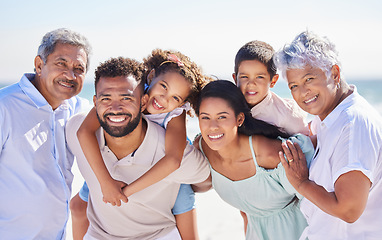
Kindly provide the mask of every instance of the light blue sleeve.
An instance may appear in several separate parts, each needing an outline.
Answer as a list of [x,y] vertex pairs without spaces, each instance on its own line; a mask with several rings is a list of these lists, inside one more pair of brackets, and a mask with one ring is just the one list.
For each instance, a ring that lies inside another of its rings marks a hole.
[[[297,134],[292,136],[287,139],[279,137],[279,139],[283,142],[290,140],[294,143],[297,142],[305,155],[305,156],[307,163],[308,169],[309,167],[312,159],[314,155],[315,150],[313,144],[311,140],[308,136],[301,134]],[[280,172],[280,180],[283,186],[286,191],[292,194],[296,194],[296,195],[299,199],[303,198],[303,196],[299,194],[289,182],[285,173],[285,172],[284,168],[281,174]]]

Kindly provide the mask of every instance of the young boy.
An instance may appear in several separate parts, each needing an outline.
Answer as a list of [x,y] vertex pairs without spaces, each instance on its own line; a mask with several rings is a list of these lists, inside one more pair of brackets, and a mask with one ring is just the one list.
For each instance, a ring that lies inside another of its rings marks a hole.
[[284,99],[269,90],[274,86],[279,78],[276,67],[273,61],[274,49],[267,43],[260,41],[251,41],[242,46],[237,53],[235,59],[235,71],[232,75],[235,82],[244,95],[247,102],[251,109],[252,116],[256,118],[267,122],[277,126],[287,133],[291,135],[298,133],[309,135],[309,130],[306,121],[306,113],[291,99]]
[[[273,88],[279,78],[276,67],[273,61],[274,49],[267,43],[260,41],[251,41],[242,46],[237,53],[235,59],[235,67],[232,76],[236,84],[242,92],[248,104],[251,109],[251,113],[254,118],[259,119],[277,126],[287,133],[291,135],[298,133],[309,135],[309,129],[306,120],[306,114],[297,104],[293,99],[284,99],[269,90]],[[246,233],[247,218],[244,212],[241,212],[244,222],[244,229]]]

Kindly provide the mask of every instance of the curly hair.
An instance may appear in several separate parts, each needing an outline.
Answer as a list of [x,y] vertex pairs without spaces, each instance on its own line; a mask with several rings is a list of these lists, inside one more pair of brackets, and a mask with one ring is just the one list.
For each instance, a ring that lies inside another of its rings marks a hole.
[[133,76],[139,84],[143,93],[144,85],[144,81],[142,81],[142,78],[144,70],[144,66],[139,62],[133,59],[127,58],[120,57],[116,58],[111,58],[103,63],[100,64],[95,71],[95,89],[97,89],[97,85],[101,77],[109,77],[111,78],[121,76]]
[[[143,78],[146,79],[151,70],[155,68],[155,77],[168,72],[173,72],[178,73],[184,77],[192,85],[191,89],[190,94],[186,99],[190,104],[193,109],[196,104],[199,93],[204,86],[213,79],[202,74],[202,70],[193,62],[186,56],[178,51],[157,49],[154,49],[148,57],[143,59],[143,64],[145,65],[146,71]],[[169,59],[169,55],[174,55],[180,60],[181,64],[178,63]],[[188,114],[192,116],[193,114],[189,112]]]
[[270,75],[271,79],[277,74],[277,70],[275,65],[273,61],[273,58],[275,51],[272,46],[264,42],[255,40],[247,43],[240,48],[235,57],[235,68],[234,66],[235,76],[236,74],[237,76],[239,67],[242,61],[251,60],[255,60],[259,61],[264,64],[267,68],[267,70]]

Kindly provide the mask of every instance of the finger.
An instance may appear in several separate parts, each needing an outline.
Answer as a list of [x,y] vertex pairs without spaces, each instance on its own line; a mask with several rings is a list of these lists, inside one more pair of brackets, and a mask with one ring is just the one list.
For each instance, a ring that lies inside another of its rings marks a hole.
[[109,202],[104,198],[103,197],[103,202],[107,204]]
[[[292,141],[288,140],[286,142],[291,154],[291,159],[297,159],[299,156],[296,148]],[[289,157],[288,159],[290,159]]]
[[118,207],[121,206],[121,202],[119,201],[120,200],[116,201],[116,204]]
[[305,160],[305,155],[302,150],[299,144],[297,143],[295,143],[295,147],[296,147],[298,153],[299,159],[304,160]]
[[284,154],[282,151],[279,151],[279,155],[280,161],[282,164],[284,168],[284,169],[289,167],[288,161],[285,159]]
[[282,148],[284,152],[286,159],[287,160],[293,159],[293,157],[289,148],[289,147],[286,142],[283,142],[282,144]]
[[128,202],[128,198],[124,195],[123,196],[122,194],[121,199],[124,203],[127,203]]

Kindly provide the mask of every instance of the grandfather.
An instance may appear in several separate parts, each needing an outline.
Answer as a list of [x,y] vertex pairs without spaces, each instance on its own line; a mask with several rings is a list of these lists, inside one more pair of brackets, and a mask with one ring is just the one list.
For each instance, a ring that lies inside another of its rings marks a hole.
[[67,150],[65,140],[64,128],[68,118],[81,110],[87,102],[75,96],[81,91],[85,75],[89,65],[90,46],[86,38],[77,33],[67,29],[57,29],[46,34],[43,38],[34,61],[35,74],[24,74],[19,82],[4,88],[0,90],[0,234],[0,239],[65,239],[65,228],[69,214],[68,204],[71,194],[71,185],[73,178],[71,171],[74,157]]

